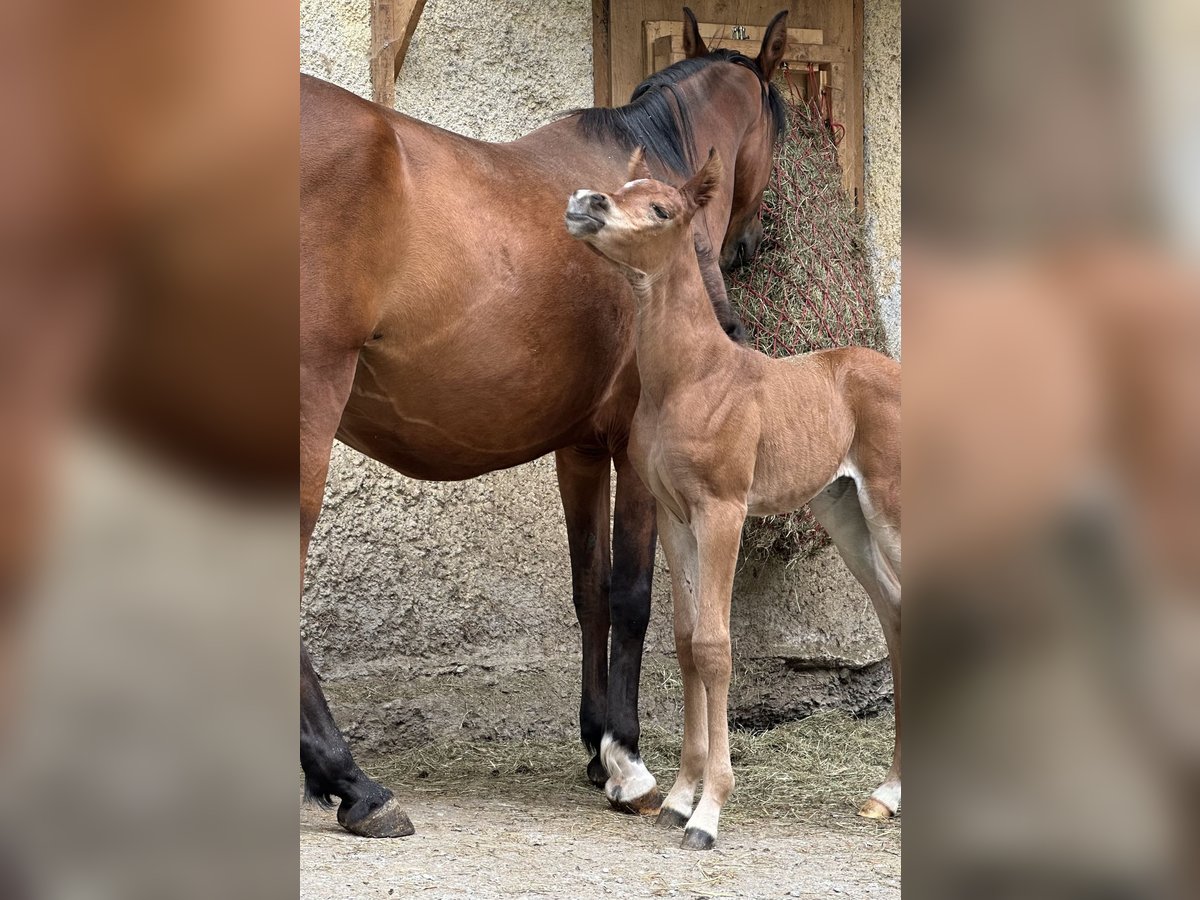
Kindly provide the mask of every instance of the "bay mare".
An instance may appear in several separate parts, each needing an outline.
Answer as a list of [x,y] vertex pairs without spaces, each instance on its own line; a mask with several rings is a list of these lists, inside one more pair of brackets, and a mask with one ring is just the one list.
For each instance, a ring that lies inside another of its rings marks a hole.
[[[592,754],[587,775],[623,810],[654,811],[661,801],[656,782],[639,759],[638,688],[656,539],[654,500],[630,465],[626,445],[640,390],[634,352],[634,303],[626,279],[562,228],[561,198],[580,184],[619,181],[633,146],[646,146],[650,164],[663,178],[690,171],[711,147],[732,163],[692,232],[707,259],[747,260],[757,245],[759,208],[784,110],[769,81],[786,49],[786,13],[773,19],[755,60],[727,50],[707,51],[690,13],[685,22],[686,59],[646,79],[625,108],[576,111],[510,144],[473,141],[393,112],[314,78],[301,76],[300,325],[301,568],[322,499],[334,437],[412,478],[454,481],[517,465],[554,451],[569,543],[573,597],[583,636],[580,736]],[[332,717],[306,650],[301,646],[301,757],[307,795],[327,804],[339,797],[338,822],[367,837],[411,834],[412,826],[392,792],[363,774]],[[715,262],[703,272],[710,298],[726,334],[739,335]],[[615,508],[610,511],[610,472],[616,470]]]

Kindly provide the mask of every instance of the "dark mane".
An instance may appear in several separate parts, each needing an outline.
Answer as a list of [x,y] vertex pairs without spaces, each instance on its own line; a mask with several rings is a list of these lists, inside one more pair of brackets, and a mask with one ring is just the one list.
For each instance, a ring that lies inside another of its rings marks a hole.
[[786,112],[782,97],[774,84],[765,84],[756,61],[731,49],[717,49],[701,57],[683,60],[651,75],[634,89],[628,105],[616,108],[599,107],[572,111],[583,134],[591,140],[614,140],[627,151],[639,146],[670,170],[680,175],[690,175],[696,166],[691,118],[686,96],[679,84],[697,73],[719,63],[730,63],[750,69],[764,86],[763,107],[772,120],[777,140],[786,127]]

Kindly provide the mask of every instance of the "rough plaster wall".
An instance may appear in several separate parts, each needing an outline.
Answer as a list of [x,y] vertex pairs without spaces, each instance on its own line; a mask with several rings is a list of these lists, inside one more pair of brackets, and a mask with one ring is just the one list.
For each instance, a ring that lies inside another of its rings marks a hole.
[[872,272],[879,294],[880,309],[887,332],[891,352],[899,358],[901,346],[901,0],[866,0],[864,10],[864,157],[868,239]]
[[591,3],[583,0],[505,0],[499,3],[480,0],[429,0],[396,83],[396,109],[453,131],[488,141],[511,141],[570,109],[592,105]]
[[[452,731],[474,738],[574,733],[578,701],[579,631],[572,606],[566,540],[551,458],[458,484],[413,482],[339,444],[334,448],[324,510],[312,539],[301,627],[342,725],[360,748],[383,750],[436,738]],[[535,128],[561,110],[591,103],[591,4],[585,0],[513,0],[498,5],[479,0],[429,0],[397,83],[397,109],[442,126],[491,140],[512,138]],[[743,723],[760,724],[834,705],[865,711],[878,705],[890,687],[881,638],[870,604],[831,550],[797,568],[743,566],[734,591],[735,674],[730,712]],[[369,96],[367,0],[344,0],[332,6],[303,0],[302,68]],[[673,657],[668,583],[660,561],[642,686],[642,716],[679,726],[679,681]]]
[[371,95],[369,60],[371,47],[370,0],[300,0],[300,66],[302,72],[322,78],[368,99]]

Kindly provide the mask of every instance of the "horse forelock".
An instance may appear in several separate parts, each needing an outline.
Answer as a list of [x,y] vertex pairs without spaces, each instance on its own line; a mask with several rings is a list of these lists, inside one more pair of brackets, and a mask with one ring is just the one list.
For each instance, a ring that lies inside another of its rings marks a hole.
[[728,63],[749,69],[757,76],[761,86],[764,112],[771,118],[777,140],[786,127],[786,112],[782,97],[775,85],[765,82],[756,61],[736,51],[722,48],[700,57],[682,60],[649,76],[635,88],[627,105],[614,108],[599,107],[571,111],[585,135],[592,140],[616,140],[626,151],[641,146],[671,172],[686,177],[693,172],[697,164],[691,117],[696,106],[706,101],[687,87],[692,77],[719,64]]

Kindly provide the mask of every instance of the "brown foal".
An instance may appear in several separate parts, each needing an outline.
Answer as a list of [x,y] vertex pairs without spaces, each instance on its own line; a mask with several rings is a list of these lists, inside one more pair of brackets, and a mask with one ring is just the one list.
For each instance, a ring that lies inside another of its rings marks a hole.
[[[900,365],[868,348],[843,348],[776,360],[726,339],[707,297],[689,224],[722,182],[722,163],[715,150],[693,178],[678,189],[652,179],[639,150],[629,164],[629,182],[611,195],[582,189],[571,196],[566,215],[567,231],[619,266],[637,297],[636,350],[641,389],[629,444],[629,459],[657,500],[659,533],[671,573],[676,644],[685,687],[684,745],[678,777],[658,816],[663,824],[685,825],[684,848],[707,849],[715,844],[720,810],[735,784],[729,755],[727,705],[731,668],[729,603],[745,516],[783,514],[807,502],[870,597],[883,627],[893,672],[897,726],[893,764],[884,782],[862,806],[862,815],[881,818],[895,814],[900,803]],[[693,800],[701,777],[704,791],[693,812]]]

